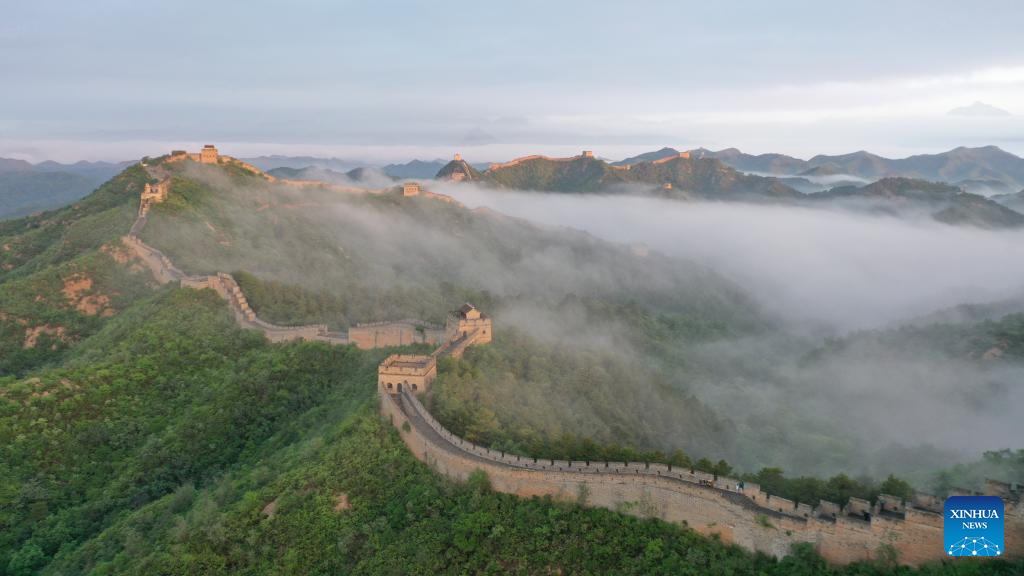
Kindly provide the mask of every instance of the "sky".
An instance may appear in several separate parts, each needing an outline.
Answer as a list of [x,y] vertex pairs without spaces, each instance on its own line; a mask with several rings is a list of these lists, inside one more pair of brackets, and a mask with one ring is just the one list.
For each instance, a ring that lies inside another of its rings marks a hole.
[[[1016,0],[965,1],[755,2],[603,2],[291,1],[207,2],[42,1],[0,3],[0,156],[33,160],[120,160],[211,142],[232,155],[304,154],[381,162],[447,157],[457,151],[472,161],[500,160],[527,153],[563,154],[591,148],[600,156],[617,158],[663,146],[726,148],[807,156],[864,149],[894,157],[990,143],[1024,156],[1024,44],[1018,40],[1024,4]],[[979,101],[1009,115],[977,107],[983,114],[948,114]]]

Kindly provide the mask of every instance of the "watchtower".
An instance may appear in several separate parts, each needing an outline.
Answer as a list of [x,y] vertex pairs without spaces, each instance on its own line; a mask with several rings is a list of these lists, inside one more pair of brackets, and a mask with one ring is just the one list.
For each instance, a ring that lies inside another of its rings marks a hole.
[[415,182],[407,182],[403,184],[403,196],[407,197],[419,195],[420,191],[420,185]]
[[485,344],[492,341],[492,319],[484,315],[471,304],[467,303],[449,314],[446,323],[446,330],[450,341],[472,337],[474,344]]
[[218,164],[219,154],[215,146],[208,144],[201,149],[199,162],[203,164]]
[[583,150],[581,156],[583,158],[594,158],[594,156],[593,151],[587,150]]
[[436,378],[436,359],[432,356],[400,354],[388,356],[378,367],[378,383],[380,391],[389,394],[397,394],[404,390],[415,394],[427,391],[432,383]]

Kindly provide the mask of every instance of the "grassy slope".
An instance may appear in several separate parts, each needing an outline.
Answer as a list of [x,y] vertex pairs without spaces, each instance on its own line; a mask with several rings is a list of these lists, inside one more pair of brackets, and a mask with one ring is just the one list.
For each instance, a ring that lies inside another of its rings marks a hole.
[[[95,333],[109,321],[109,317],[121,311],[137,298],[149,292],[150,277],[147,271],[136,270],[117,264],[111,256],[98,250],[91,250],[83,255],[63,263],[40,269],[30,275],[0,284],[0,374],[23,374],[30,370],[59,361],[75,343]],[[86,291],[65,293],[64,289],[82,278],[92,283]],[[81,305],[92,300],[103,305],[92,310]],[[29,345],[31,331],[40,331],[33,345]]]
[[[383,353],[313,344],[269,345],[256,334],[237,330],[224,304],[212,293],[167,288],[147,297],[145,290],[125,297],[121,313],[97,326],[53,366],[22,379],[0,378],[0,574],[243,574],[560,572],[571,573],[782,574],[825,573],[821,561],[805,549],[780,564],[654,520],[640,520],[611,512],[489,493],[481,480],[459,487],[435,476],[407,452],[394,431],[374,416],[374,368]],[[0,289],[47,281],[68,267],[85,266],[92,272],[106,265],[97,249],[129,225],[135,207],[127,200],[144,179],[131,170],[77,208],[39,218],[0,224],[0,232],[19,246]],[[649,317],[638,322],[641,330],[662,333],[673,321]],[[986,564],[987,573],[1020,573],[1024,564]],[[837,573],[894,573],[889,568],[858,566]],[[978,564],[957,566],[956,574],[979,573]],[[343,492],[352,509],[335,510]],[[938,568],[924,573],[955,573]]]
[[[138,194],[148,177],[138,166],[128,169],[76,204],[46,213],[14,220],[0,221],[0,374],[22,374],[29,370],[58,361],[77,342],[100,329],[109,319],[146,291],[148,275],[116,264],[110,255],[118,246],[118,238],[126,232],[134,220]],[[87,278],[93,286],[80,294],[63,294],[65,282]],[[107,301],[102,310],[91,312],[78,306],[82,298],[97,298]],[[43,329],[33,346],[29,346],[28,331]]]
[[144,170],[136,165],[127,169],[79,202],[60,209],[20,219],[0,221],[0,283],[12,278],[28,275],[40,269],[69,260],[90,249],[94,249],[126,233],[134,220],[138,204],[138,195],[148,178]]

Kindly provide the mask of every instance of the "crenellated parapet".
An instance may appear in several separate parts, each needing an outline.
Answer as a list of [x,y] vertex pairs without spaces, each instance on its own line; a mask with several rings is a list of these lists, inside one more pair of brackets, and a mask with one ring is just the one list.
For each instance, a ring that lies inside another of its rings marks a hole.
[[371,349],[384,347],[403,346],[413,344],[424,344],[437,345],[443,343],[446,337],[446,332],[444,327],[432,324],[416,319],[401,319],[403,320],[362,323],[352,326],[348,330],[348,340],[361,349]]
[[169,192],[170,184],[169,178],[166,178],[154,184],[146,183],[140,197],[140,204],[138,216],[142,217],[146,216],[153,205],[164,202],[167,198]]
[[[422,328],[425,341],[428,328],[435,344],[440,344],[431,355],[391,355],[378,366],[378,390],[381,395],[398,394],[405,390],[414,394],[427,391],[436,377],[436,362],[441,356],[461,357],[467,346],[490,343],[492,335],[492,322],[469,303],[450,313],[444,329],[432,326]],[[380,323],[371,325],[370,329],[377,330],[381,327]],[[389,328],[394,327],[393,322],[382,325]],[[360,325],[354,330],[365,330],[364,325]],[[353,332],[350,328],[350,341]]]
[[666,157],[651,161],[651,164],[657,165],[667,163],[675,160],[680,158],[685,159],[689,159],[691,154],[687,151],[683,151],[675,155]]
[[[242,327],[261,330],[272,343],[296,340],[315,340],[338,344],[353,343],[364,349],[421,344],[441,345],[438,350],[446,350],[452,339],[448,337],[451,329],[415,319],[358,324],[349,328],[348,334],[329,331],[326,324],[291,326],[276,325],[259,318],[248,302],[241,288],[230,274],[223,273],[189,276],[179,269],[160,251],[144,243],[139,237],[148,220],[148,213],[152,205],[166,200],[170,189],[170,176],[165,166],[142,162],[148,173],[157,183],[146,183],[141,193],[139,214],[128,234],[122,240],[150,270],[159,284],[178,282],[183,288],[212,289],[228,302],[238,324]],[[201,152],[172,151],[164,161],[170,163],[189,160],[205,164],[233,164],[262,176],[268,180],[300,186],[317,186],[349,192],[366,190],[343,187],[317,182],[278,180],[254,167],[229,156],[221,155],[213,145],[205,145]],[[467,324],[465,328],[474,333],[472,338],[464,338],[458,350],[459,355],[466,345],[481,342],[476,328]],[[419,184],[409,182],[406,186],[406,195],[421,195]],[[422,196],[452,201],[450,197],[423,191]],[[431,363],[440,354],[436,353],[428,357]],[[489,319],[485,336],[489,342]]]
[[[585,150],[580,155],[571,157],[551,157],[543,155],[530,155],[519,157],[509,161],[501,163],[493,163],[489,165],[488,171],[493,171],[513,167],[528,162],[538,160],[543,160],[551,162],[571,162],[583,159],[595,159],[593,151]],[[662,158],[648,162],[655,165],[662,164],[673,161],[680,158],[686,159],[690,158],[690,153],[685,151],[668,157]],[[627,171],[631,169],[634,164],[626,164],[622,165],[609,165],[609,169]]]
[[[822,500],[815,507],[765,493],[755,484],[670,465],[636,462],[570,461],[530,458],[477,445],[450,432],[429,413],[409,386],[396,391],[380,390],[381,414],[390,420],[415,456],[441,473],[457,480],[465,480],[476,470],[486,471],[493,489],[522,496],[548,496],[565,501],[579,501],[580,494],[587,493],[586,504],[687,524],[702,534],[716,534],[725,541],[777,556],[787,555],[793,543],[812,543],[828,561],[839,564],[868,560],[884,555],[889,547],[896,550],[902,563],[913,565],[945,559],[942,540],[943,511],[940,503],[935,511],[936,498],[918,494],[909,503],[890,495],[881,495],[875,504],[854,497],[843,506]],[[1024,514],[1016,500],[1006,502],[1007,550],[1021,550]],[[985,491],[1005,493],[1009,486],[995,483]]]
[[[186,275],[172,263],[170,259],[158,250],[144,243],[134,234],[129,234],[121,238],[122,242],[152,273],[158,283],[163,284],[180,281]],[[139,221],[145,222],[144,217],[140,217]]]
[[488,170],[493,171],[516,166],[523,163],[536,160],[542,160],[554,162],[571,162],[583,159],[594,159],[593,151],[586,150],[577,156],[560,158],[541,155],[530,155],[521,157],[502,163],[494,163],[490,164]]

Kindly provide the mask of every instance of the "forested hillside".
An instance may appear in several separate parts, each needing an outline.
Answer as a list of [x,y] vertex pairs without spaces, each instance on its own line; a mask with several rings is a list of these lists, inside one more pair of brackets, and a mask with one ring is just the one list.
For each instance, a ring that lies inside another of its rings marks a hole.
[[[743,174],[714,159],[697,159],[682,157],[664,159],[658,163],[642,162],[631,166],[629,170],[618,168],[601,160],[588,157],[578,157],[571,160],[555,160],[539,157],[488,170],[474,180],[514,189],[565,192],[634,192],[639,190],[687,199],[763,201],[800,198],[800,194],[777,179]],[[662,189],[664,184],[671,184],[671,190]]]
[[[239,330],[226,304],[212,292],[157,285],[118,239],[132,223],[146,173],[136,165],[73,207],[0,224],[4,247],[0,294],[2,362],[0,366],[0,575],[57,574],[589,573],[766,574],[829,573],[820,558],[807,547],[780,561],[699,536],[683,527],[587,507],[585,494],[574,504],[491,493],[483,476],[461,486],[444,480],[412,457],[393,428],[378,419],[375,401],[376,366],[390,350],[363,351],[320,343],[269,344],[258,332]],[[737,287],[702,268],[656,255],[640,255],[574,232],[543,228],[434,199],[352,195],[276,188],[241,170],[185,166],[175,175],[169,200],[152,211],[145,235],[189,273],[232,269],[260,314],[281,321],[326,321],[340,328],[354,321],[413,315],[436,319],[452,304],[471,299],[496,313],[500,328],[494,346],[472,350],[463,361],[444,361],[431,406],[466,437],[535,454],[641,455],[744,476],[797,499],[909,490],[900,480],[786,478],[779,470],[735,470],[721,457],[744,439],[734,422],[690,393],[689,384],[711,368],[686,350],[776,329]],[[965,574],[978,567],[927,567],[919,571],[897,569],[887,560],[832,570],[833,574]],[[985,564],[986,573],[1018,574],[1024,564]],[[1009,322],[989,332],[998,342],[1018,332]]]
[[[374,367],[381,355],[319,344],[268,345],[258,334],[238,331],[216,295],[174,289],[162,291],[111,323],[60,366],[27,379],[3,381],[3,417],[0,424],[3,508],[0,574],[319,574],[324,573],[389,574],[582,572],[704,574],[774,574],[825,573],[829,570],[810,549],[799,549],[783,562],[752,554],[662,522],[545,500],[523,500],[490,492],[483,476],[462,487],[440,479],[410,455],[392,428],[380,421],[373,407]],[[889,574],[893,567],[883,562],[834,570],[834,574]],[[974,565],[900,572],[927,574],[982,574]],[[986,564],[986,574],[1015,574],[1024,564]]]

